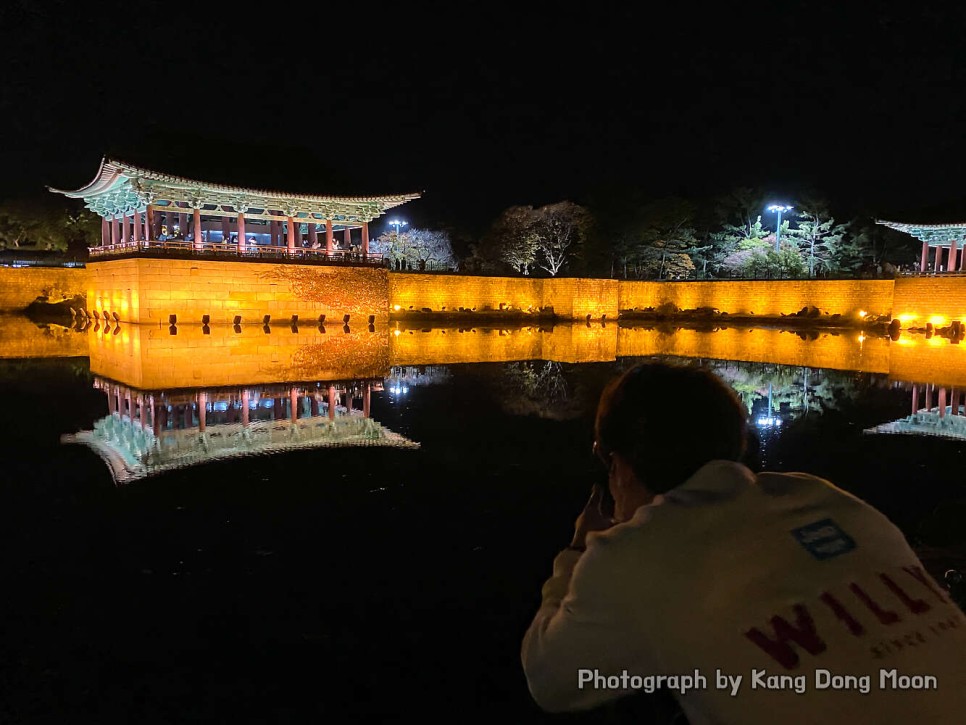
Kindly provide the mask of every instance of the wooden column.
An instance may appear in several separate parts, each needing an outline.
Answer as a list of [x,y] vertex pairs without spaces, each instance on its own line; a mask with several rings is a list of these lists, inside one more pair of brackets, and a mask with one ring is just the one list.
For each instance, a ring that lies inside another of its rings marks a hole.
[[946,395],[946,391],[945,387],[940,387],[938,395],[939,411],[939,417],[944,419],[946,412],[947,402]]
[[369,418],[370,416],[371,387],[371,383],[365,382],[363,390],[363,413],[364,417]]
[[922,247],[921,258],[920,271],[924,273],[927,271],[928,261],[928,254],[929,246],[928,241],[924,241]]
[[221,224],[223,237],[222,241],[226,244],[230,242],[231,230],[230,221],[228,217],[221,217]]
[[149,240],[156,239],[155,230],[155,212],[153,204],[148,204],[147,207],[145,219],[145,240]]
[[326,253],[331,254],[333,250],[333,227],[331,219],[326,219]]
[[319,413],[319,404],[318,395],[316,392],[310,399],[310,407],[311,405],[310,413],[312,417],[318,417]]
[[245,230],[245,223],[244,212],[238,212],[237,222],[238,234],[237,247],[240,254],[245,252],[246,247]]
[[958,244],[957,240],[953,240],[950,246],[949,261],[947,269],[951,272],[959,269],[959,260],[958,256],[959,252]]
[[274,220],[270,222],[270,226],[271,246],[280,246],[280,223]]
[[200,249],[203,247],[202,226],[201,212],[200,208],[195,208],[193,212],[193,223],[194,249]]
[[206,416],[207,396],[207,392],[199,392],[197,395],[197,401],[199,425],[199,432],[204,433],[206,430]]
[[314,249],[318,241],[317,231],[317,227],[313,219],[308,225],[309,246]]
[[335,419],[336,398],[335,389],[331,384],[328,388],[328,417],[331,421]]
[[369,238],[368,223],[363,221],[362,227],[362,231],[361,250],[363,255],[367,255],[369,251]]
[[106,217],[102,217],[101,234],[101,246],[104,246],[110,243],[110,226],[108,221]]
[[293,424],[297,422],[299,410],[298,407],[298,388],[292,387],[290,391],[290,419]]
[[121,242],[126,244],[129,240],[129,223],[127,214],[122,214],[121,219],[120,230],[121,228],[120,234]]
[[295,250],[295,237],[294,220],[292,216],[288,216],[287,219],[287,248],[290,253]]
[[111,220],[111,244],[118,244],[119,240],[118,218],[115,215]]
[[133,241],[138,242],[140,241],[142,237],[141,233],[143,228],[140,219],[140,214],[136,209],[132,214],[132,219],[131,234]]
[[940,272],[940,268],[942,264],[942,257],[943,249],[942,245],[937,245],[935,254],[934,273],[938,274]]
[[351,249],[351,229],[347,227],[344,231],[344,247],[347,252]]
[[912,414],[918,413],[918,385],[913,383],[912,392]]

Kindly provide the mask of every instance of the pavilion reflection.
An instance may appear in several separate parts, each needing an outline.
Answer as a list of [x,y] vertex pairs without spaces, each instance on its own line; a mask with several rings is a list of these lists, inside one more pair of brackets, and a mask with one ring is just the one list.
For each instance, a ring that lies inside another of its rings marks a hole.
[[966,440],[966,390],[961,388],[940,386],[929,384],[905,383],[901,387],[908,392],[910,397],[910,415],[894,421],[881,424],[864,430],[865,434],[894,434],[917,435],[953,439]]
[[328,447],[383,446],[417,449],[420,445],[384,427],[370,417],[370,393],[383,390],[382,381],[364,380],[318,382],[310,385],[276,384],[253,386],[147,392],[97,376],[93,386],[106,394],[109,414],[94,423],[93,430],[62,436],[62,442],[84,444],[93,449],[107,463],[116,484],[123,484],[167,471],[222,459]]

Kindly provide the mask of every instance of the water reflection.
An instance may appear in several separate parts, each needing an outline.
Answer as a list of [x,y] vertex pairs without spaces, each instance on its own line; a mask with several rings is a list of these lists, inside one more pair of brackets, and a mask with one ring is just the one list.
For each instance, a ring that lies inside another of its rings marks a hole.
[[123,484],[173,469],[239,456],[264,455],[302,449],[354,446],[387,446],[418,449],[418,444],[384,427],[370,417],[371,392],[383,390],[382,383],[366,380],[319,383],[309,387],[282,384],[239,388],[210,388],[182,391],[145,392],[97,376],[93,385],[107,395],[109,414],[95,422],[92,430],[62,437],[62,442],[85,444],[99,454],[108,465],[116,483]]

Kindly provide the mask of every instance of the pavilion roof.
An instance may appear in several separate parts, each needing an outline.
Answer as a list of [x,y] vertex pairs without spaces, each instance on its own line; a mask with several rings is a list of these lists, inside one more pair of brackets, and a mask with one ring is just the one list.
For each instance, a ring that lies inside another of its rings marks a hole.
[[205,214],[225,215],[253,211],[253,218],[287,216],[355,222],[368,222],[390,209],[419,198],[419,193],[370,196],[309,195],[276,190],[256,189],[197,180],[148,169],[105,157],[94,179],[86,185],[76,190],[65,190],[48,187],[50,191],[70,197],[83,199],[87,207],[105,217],[145,210],[149,203],[161,208],[172,206],[189,210],[199,207]]
[[920,240],[933,244],[942,244],[966,240],[966,223],[930,224],[906,223],[883,220],[876,220],[876,223],[908,234]]

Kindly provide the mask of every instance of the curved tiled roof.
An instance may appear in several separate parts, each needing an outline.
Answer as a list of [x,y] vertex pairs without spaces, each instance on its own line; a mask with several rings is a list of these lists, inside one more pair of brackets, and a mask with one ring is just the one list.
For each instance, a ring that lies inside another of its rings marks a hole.
[[213,192],[228,194],[248,195],[285,200],[294,199],[311,202],[368,203],[383,203],[398,204],[420,198],[421,194],[417,193],[370,196],[350,196],[310,195],[274,190],[248,188],[196,180],[143,168],[118,160],[104,157],[101,162],[97,175],[90,183],[76,190],[65,190],[50,188],[51,191],[75,198],[87,197],[106,191],[116,184],[119,178],[141,179],[194,189],[206,189]]

